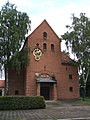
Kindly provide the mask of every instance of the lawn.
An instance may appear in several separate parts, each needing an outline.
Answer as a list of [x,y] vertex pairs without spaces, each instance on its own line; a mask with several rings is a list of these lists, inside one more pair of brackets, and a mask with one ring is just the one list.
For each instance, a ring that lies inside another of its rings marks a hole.
[[86,105],[90,105],[90,97],[87,98],[86,96],[85,98],[75,99],[71,99],[62,101],[62,103],[70,104],[74,106],[76,106],[81,105],[79,106]]
[[82,104],[89,105],[90,105],[90,97],[88,98],[81,99],[83,98],[81,98],[79,102]]

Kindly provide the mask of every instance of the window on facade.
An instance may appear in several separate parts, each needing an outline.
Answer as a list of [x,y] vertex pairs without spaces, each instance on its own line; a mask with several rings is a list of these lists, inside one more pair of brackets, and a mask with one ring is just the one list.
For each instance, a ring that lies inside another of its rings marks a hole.
[[72,79],[72,75],[70,73],[69,78],[70,79]]
[[69,87],[69,91],[72,92],[73,92],[73,87]]
[[67,72],[67,68],[66,66],[66,70]]
[[44,66],[44,70],[46,70],[46,66]]
[[15,90],[15,95],[18,95],[19,93],[19,91],[17,90]]
[[54,46],[55,45],[51,44],[51,49],[52,53],[54,50]]
[[46,50],[47,48],[47,44],[45,42],[43,45],[43,49]]
[[43,37],[45,41],[47,37],[47,33],[45,32],[43,32]]

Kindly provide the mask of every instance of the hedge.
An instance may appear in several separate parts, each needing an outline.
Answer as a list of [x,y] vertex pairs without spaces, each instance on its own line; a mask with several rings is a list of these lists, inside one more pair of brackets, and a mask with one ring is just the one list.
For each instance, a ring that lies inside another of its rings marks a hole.
[[2,96],[4,97],[0,97],[0,110],[14,110],[21,109],[19,110],[33,109],[37,109],[41,108],[44,109],[46,107],[44,98],[41,96],[31,96],[33,97],[29,96]]

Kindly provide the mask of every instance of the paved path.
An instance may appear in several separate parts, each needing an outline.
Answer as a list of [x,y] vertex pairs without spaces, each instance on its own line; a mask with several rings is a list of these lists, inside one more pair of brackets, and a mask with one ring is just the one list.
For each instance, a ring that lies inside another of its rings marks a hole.
[[46,102],[47,106],[46,109],[42,109],[28,110],[21,110],[5,111],[0,111],[0,120],[90,120],[90,106],[79,105],[74,103],[58,102],[54,102],[50,101],[52,102]]

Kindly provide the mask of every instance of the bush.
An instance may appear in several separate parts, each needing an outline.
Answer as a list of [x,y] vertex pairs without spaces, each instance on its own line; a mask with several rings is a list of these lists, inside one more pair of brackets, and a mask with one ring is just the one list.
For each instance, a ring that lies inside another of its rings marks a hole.
[[0,97],[0,110],[15,110],[19,109],[23,110],[28,109],[37,109],[41,108],[44,109],[46,107],[44,98],[41,96],[32,96],[34,97],[26,96],[2,96],[4,97]]

